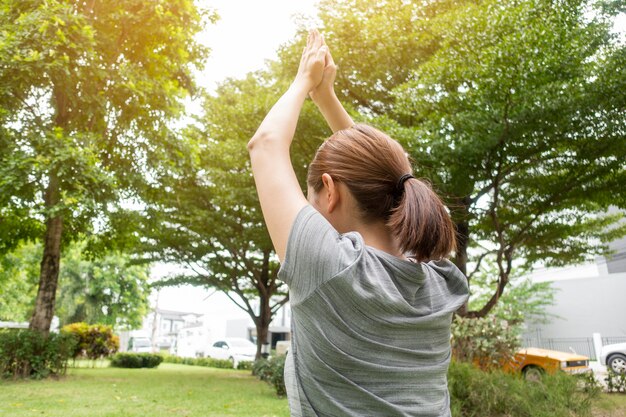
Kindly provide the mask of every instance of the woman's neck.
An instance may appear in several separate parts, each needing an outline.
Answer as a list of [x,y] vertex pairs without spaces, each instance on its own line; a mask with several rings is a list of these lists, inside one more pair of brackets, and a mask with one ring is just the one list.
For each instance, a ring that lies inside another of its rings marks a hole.
[[406,259],[400,248],[399,244],[387,226],[384,222],[378,222],[365,225],[357,225],[354,227],[354,231],[358,232],[363,238],[366,245],[385,252],[391,255],[404,259]]

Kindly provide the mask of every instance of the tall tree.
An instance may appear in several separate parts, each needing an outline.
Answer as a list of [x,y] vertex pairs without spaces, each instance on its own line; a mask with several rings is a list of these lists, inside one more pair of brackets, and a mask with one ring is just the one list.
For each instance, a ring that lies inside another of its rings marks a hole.
[[[222,84],[213,95],[206,97],[203,116],[186,133],[188,147],[176,162],[178,174],[159,177],[159,186],[154,188],[145,199],[149,204],[137,220],[143,223],[144,248],[157,260],[175,262],[187,267],[188,273],[164,280],[161,285],[188,284],[216,288],[222,291],[253,319],[257,333],[257,358],[261,355],[262,344],[267,340],[269,325],[277,311],[288,299],[286,286],[277,279],[279,264],[264,224],[251,172],[246,145],[272,104],[277,100],[284,85],[280,85],[267,73],[255,73],[242,80],[229,80]],[[294,165],[303,179],[306,166],[322,137],[330,132],[310,102],[304,110],[312,116],[302,119],[294,144]]]
[[[625,208],[626,106],[624,67],[626,60],[626,47],[611,30],[618,3],[587,0],[436,1],[426,2],[352,0],[344,2],[328,0],[320,2],[320,15],[328,43],[334,51],[339,68],[338,86],[344,100],[354,105],[366,119],[385,128],[410,149],[417,174],[428,178],[445,198],[458,229],[459,245],[454,261],[471,279],[489,261],[496,266],[491,296],[481,298],[485,303],[471,310],[466,307],[460,313],[474,318],[486,315],[496,306],[510,280],[515,263],[558,265],[579,262],[605,250],[607,240],[626,234],[626,227],[615,224],[619,217],[604,214],[609,205]],[[290,45],[281,50],[281,58],[294,68],[299,45]]]
[[21,238],[31,238],[39,232],[43,234],[43,252],[35,310],[30,322],[31,328],[48,333],[54,309],[62,245],[93,229],[92,223],[97,218],[103,230],[107,228],[107,213],[118,209],[115,203],[132,197],[132,188],[150,176],[150,169],[167,149],[170,138],[167,122],[180,114],[183,107],[182,100],[193,89],[192,68],[201,64],[207,51],[194,40],[206,18],[213,19],[213,15],[199,11],[191,0],[156,1],[142,0],[105,1],[50,0],[45,2],[30,0],[7,0],[1,4],[0,23],[2,34],[0,46],[0,116],[2,120],[1,143],[9,146],[0,149],[0,215],[0,229],[12,228],[15,232],[1,239],[0,249],[14,247]]

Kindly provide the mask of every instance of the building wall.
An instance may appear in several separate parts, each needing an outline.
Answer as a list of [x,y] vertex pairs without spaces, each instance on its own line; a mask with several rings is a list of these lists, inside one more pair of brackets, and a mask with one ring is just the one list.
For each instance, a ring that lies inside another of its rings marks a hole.
[[608,274],[626,273],[626,237],[612,242],[609,245],[610,250],[614,252],[613,254],[608,256],[606,260],[606,266]]
[[594,333],[599,333],[604,337],[626,337],[626,273],[618,273],[585,278],[555,280],[552,285],[557,290],[555,305],[548,307],[547,311],[552,317],[548,324],[528,325],[527,337],[558,338],[589,338]]

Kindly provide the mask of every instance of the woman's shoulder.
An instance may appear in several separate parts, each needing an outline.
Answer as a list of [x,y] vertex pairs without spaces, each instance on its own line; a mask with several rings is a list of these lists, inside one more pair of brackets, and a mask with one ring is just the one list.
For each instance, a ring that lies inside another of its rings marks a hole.
[[448,259],[443,259],[439,260],[432,260],[427,263],[422,264],[431,271],[437,277],[442,281],[443,281],[450,292],[461,295],[465,295],[469,293],[469,287],[467,278],[460,270],[457,266]]

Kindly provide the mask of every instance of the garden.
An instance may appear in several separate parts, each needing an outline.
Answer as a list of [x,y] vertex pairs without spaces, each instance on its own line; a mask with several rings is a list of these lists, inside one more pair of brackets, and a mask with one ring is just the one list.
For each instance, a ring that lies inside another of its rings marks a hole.
[[[532,271],[611,258],[610,243],[626,237],[626,170],[623,162],[626,157],[626,11],[621,0],[433,0],[321,0],[315,4],[315,16],[298,19],[292,37],[274,48],[272,58],[241,76],[227,74],[208,87],[208,79],[225,65],[211,60],[221,42],[248,35],[239,21],[236,36],[212,32],[220,22],[220,8],[202,0],[45,1],[5,0],[0,6],[0,417],[29,416],[289,416],[283,376],[284,357],[263,358],[271,324],[289,304],[289,289],[278,277],[280,265],[262,216],[246,144],[295,74],[310,26],[320,28],[338,66],[334,90],[353,120],[383,128],[407,150],[415,176],[426,178],[442,199],[456,230],[458,245],[449,260],[468,277],[471,297],[455,314],[452,331],[452,359],[448,377],[453,417],[626,417],[626,375],[609,372],[605,379],[539,371],[535,382],[501,369],[520,347],[526,324],[551,320],[545,309],[555,301],[550,283],[525,280]],[[181,286],[220,292],[247,314],[257,341],[256,361],[238,364],[204,357],[208,342],[188,357],[176,357],[175,341],[150,339],[152,353],[126,353],[118,335],[141,329],[153,315],[153,336],[157,331],[158,289]],[[309,161],[332,131],[312,101],[306,100],[295,133],[291,162],[304,190]],[[258,36],[274,23],[269,15],[256,30]],[[155,267],[166,265],[176,272],[155,275]],[[240,18],[250,11],[239,7]]]

